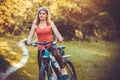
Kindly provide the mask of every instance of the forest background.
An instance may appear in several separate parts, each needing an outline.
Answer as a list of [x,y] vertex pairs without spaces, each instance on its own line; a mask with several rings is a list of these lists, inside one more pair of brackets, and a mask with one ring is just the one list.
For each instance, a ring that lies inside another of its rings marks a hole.
[[24,32],[29,32],[30,29],[33,21],[35,17],[37,11],[39,7],[43,6],[47,6],[49,9],[51,13],[51,17],[52,19],[55,23],[58,29],[65,39],[66,40],[89,40],[94,39],[97,41],[101,39],[103,40],[112,41],[118,40],[120,39],[119,35],[120,35],[119,29],[120,31],[120,13],[119,0],[76,0],[33,0],[0,0],[0,35],[9,34],[15,35],[19,35]]
[[[68,53],[75,56],[70,59],[75,64],[75,68],[77,72],[78,79],[83,80],[116,80],[120,79],[119,74],[120,76],[120,68],[119,70],[120,62],[120,46],[119,48],[120,44],[119,42],[120,38],[120,5],[119,6],[120,0],[0,0],[0,72],[5,72],[8,68],[9,66],[13,66],[15,62],[16,63],[17,63],[21,60],[22,54],[21,48],[18,45],[18,41],[19,41],[28,36],[33,21],[36,15],[37,11],[41,6],[45,6],[49,9],[51,14],[51,18],[55,23],[59,31],[62,35],[64,37],[64,41],[63,45],[67,46],[66,51]],[[36,50],[36,49],[32,48],[28,48],[30,51],[30,58],[25,66],[16,72],[11,75],[8,79],[13,80],[16,76],[16,80],[35,80],[37,77],[38,72],[36,70],[37,62],[34,60],[37,58],[34,54]],[[96,78],[92,76],[97,75]],[[26,72],[30,74],[26,75]],[[32,74],[35,72],[35,75]],[[35,64],[35,67],[34,65],[30,64]],[[32,77],[28,76],[31,75]],[[30,65],[30,70],[29,68]]]

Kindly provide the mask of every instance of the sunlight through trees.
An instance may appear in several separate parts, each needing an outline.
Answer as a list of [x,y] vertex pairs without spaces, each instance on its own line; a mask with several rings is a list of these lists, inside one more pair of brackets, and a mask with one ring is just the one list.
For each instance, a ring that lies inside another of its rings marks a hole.
[[[47,6],[49,9],[51,13],[51,17],[54,22],[55,20],[55,23],[59,30],[65,38],[67,40],[76,39],[84,39],[85,37],[83,38],[81,38],[75,35],[76,34],[75,31],[78,30],[83,33],[82,34],[82,35],[89,39],[92,37],[93,37],[93,39],[96,32],[100,39],[109,40],[116,40],[119,34],[116,29],[117,29],[114,19],[108,11],[107,8],[110,3],[109,1],[105,0],[65,0],[10,0],[12,1],[7,0],[3,0],[0,4],[0,34],[11,34],[18,35],[22,32],[27,31],[31,28],[32,23],[34,19],[38,8],[42,6]],[[92,33],[90,29],[89,31],[89,25],[86,24],[91,24],[95,26],[92,26]],[[115,35],[110,36],[111,33]],[[88,27],[85,27],[84,26],[85,24]],[[105,14],[102,13],[107,13]],[[112,29],[113,31],[110,30]],[[95,30],[95,34],[94,32]],[[86,31],[83,31],[84,30]]]

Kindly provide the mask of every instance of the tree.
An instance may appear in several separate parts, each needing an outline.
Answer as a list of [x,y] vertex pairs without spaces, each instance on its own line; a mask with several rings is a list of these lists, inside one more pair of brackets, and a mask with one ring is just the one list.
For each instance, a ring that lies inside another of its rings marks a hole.
[[1,27],[0,32],[2,34],[8,33],[11,34],[19,34],[22,28],[22,23],[21,25],[20,21],[21,23],[25,16],[24,13],[26,5],[25,7],[25,1],[17,0],[12,0],[11,2],[8,0],[6,0],[0,3],[0,16],[1,14],[0,19],[0,29]]
[[[90,28],[83,26],[89,26],[88,24],[91,24],[95,26],[90,26],[93,30],[92,30],[94,35],[97,34],[98,34],[99,38],[103,39],[115,39],[113,34],[110,38],[109,34],[112,33],[116,34],[115,35],[119,33],[117,30],[119,30],[119,27],[116,27],[115,22],[119,23],[119,18],[113,19],[114,11],[112,9],[111,13],[108,9],[109,9],[113,8],[109,6],[109,5],[113,4],[111,0],[110,1],[106,0],[21,0],[12,0],[11,2],[8,0],[7,0],[0,3],[0,33],[4,34],[6,33],[15,34],[19,34],[22,30],[29,31],[31,27],[33,21],[36,15],[36,13],[39,7],[43,6],[47,6],[49,9],[51,13],[51,17],[52,19],[55,23],[58,29],[62,34],[65,38],[66,40],[70,40],[74,38],[76,38],[76,30],[82,31],[83,28],[86,32],[91,31]],[[90,34],[86,34],[93,37],[95,37],[94,36]],[[112,13],[113,15],[111,15]],[[109,38],[108,37],[109,35]]]

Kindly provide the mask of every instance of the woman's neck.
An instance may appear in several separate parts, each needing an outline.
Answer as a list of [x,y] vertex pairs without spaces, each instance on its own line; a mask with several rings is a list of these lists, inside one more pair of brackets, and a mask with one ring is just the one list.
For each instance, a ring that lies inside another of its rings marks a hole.
[[46,24],[46,21],[44,20],[42,21],[41,19],[40,24]]
[[41,28],[45,28],[47,24],[46,25],[46,21],[40,21],[39,27]]

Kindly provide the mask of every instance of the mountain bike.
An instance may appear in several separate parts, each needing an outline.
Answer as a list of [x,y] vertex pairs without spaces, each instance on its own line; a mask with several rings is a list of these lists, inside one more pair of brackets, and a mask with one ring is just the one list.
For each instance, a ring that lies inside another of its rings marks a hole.
[[[77,80],[76,72],[74,67],[71,61],[69,59],[68,61],[68,57],[71,55],[65,55],[64,49],[66,48],[63,46],[57,46],[57,50],[58,49],[61,56],[63,57],[64,61],[65,69],[66,69],[68,74],[67,77],[63,77],[62,75],[60,66],[57,62],[55,58],[52,54],[53,53],[49,51],[47,47],[48,43],[50,45],[56,45],[57,43],[57,41],[51,41],[49,42],[40,42],[42,43],[37,42],[33,42],[32,45],[34,47],[39,46],[37,45],[42,46],[44,45],[43,50],[44,51],[41,51],[40,55],[39,55],[41,59],[41,64],[39,76],[39,80],[73,80]],[[56,79],[54,79],[54,77],[52,76],[56,76]]]

